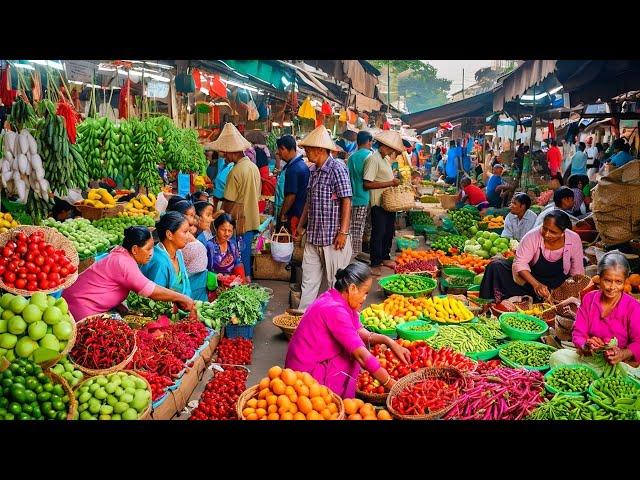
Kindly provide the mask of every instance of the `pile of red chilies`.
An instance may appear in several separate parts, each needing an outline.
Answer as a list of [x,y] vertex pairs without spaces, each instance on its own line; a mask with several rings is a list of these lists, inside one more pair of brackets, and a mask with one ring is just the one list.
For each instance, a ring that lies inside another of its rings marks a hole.
[[233,368],[232,368],[216,374],[212,380],[208,383],[199,401],[197,408],[192,411],[189,420],[237,420],[236,405],[239,397],[246,388],[246,383],[248,372],[243,368]]
[[225,337],[221,339],[216,351],[217,353],[217,362],[225,364],[246,365],[251,364],[253,348],[253,343],[251,340],[240,337],[231,339]]
[[418,382],[405,388],[401,393],[393,397],[391,404],[394,409],[399,413],[403,415],[421,415],[428,414],[443,409],[452,403],[460,395],[461,380],[450,384],[440,379],[433,378]]
[[108,318],[93,318],[78,324],[75,344],[69,355],[74,362],[84,367],[97,370],[109,368],[122,362],[130,355],[134,345],[134,332],[127,324],[121,321]]
[[543,394],[544,388],[543,375],[539,372],[508,368],[497,368],[481,374],[473,373],[468,378],[471,382],[471,386],[461,395],[453,408],[444,418],[450,419],[469,420],[519,420],[524,418],[536,408],[544,399]]
[[167,387],[171,386],[174,383],[172,379],[167,376],[159,375],[154,372],[144,371],[138,371],[137,373],[146,378],[150,385],[152,390],[152,401],[155,401],[162,397],[165,394]]

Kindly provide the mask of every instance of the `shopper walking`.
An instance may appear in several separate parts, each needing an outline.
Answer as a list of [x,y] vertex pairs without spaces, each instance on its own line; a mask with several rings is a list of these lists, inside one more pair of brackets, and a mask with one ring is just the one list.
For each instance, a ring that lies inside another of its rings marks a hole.
[[547,160],[552,179],[557,177],[561,184],[563,185],[562,173],[560,172],[562,161],[562,153],[560,149],[559,149],[555,140],[553,140],[549,149],[547,153]]
[[279,231],[282,225],[290,232],[295,233],[305,205],[310,172],[301,155],[296,155],[296,143],[295,138],[291,135],[284,135],[276,141],[279,156],[285,163],[282,171],[279,175],[284,176],[284,181],[282,184],[283,199],[277,215],[278,222],[275,231]]
[[350,156],[347,162],[353,195],[352,200],[350,230],[353,252],[354,257],[362,252],[362,241],[369,204],[369,193],[364,187],[364,172],[365,162],[372,154],[372,147],[373,137],[370,132],[364,131],[360,131],[357,135],[358,150]]
[[392,267],[396,264],[390,260],[390,252],[395,230],[395,213],[384,210],[382,206],[382,194],[387,188],[399,185],[400,181],[394,177],[391,165],[395,156],[400,155],[404,149],[401,136],[398,132],[389,130],[380,132],[375,138],[379,149],[366,160],[364,172],[364,186],[370,194],[372,232],[371,230],[370,253],[372,275],[381,276],[381,265]]
[[311,169],[307,200],[296,233],[298,239],[307,229],[307,237],[303,257],[302,293],[299,308],[304,310],[316,299],[323,276],[329,286],[333,283],[337,270],[346,267],[351,259],[352,249],[349,233],[352,192],[348,169],[345,163],[332,157],[330,152],[337,149],[325,127],[321,125],[308,134],[298,145],[305,148],[307,158],[315,165]]

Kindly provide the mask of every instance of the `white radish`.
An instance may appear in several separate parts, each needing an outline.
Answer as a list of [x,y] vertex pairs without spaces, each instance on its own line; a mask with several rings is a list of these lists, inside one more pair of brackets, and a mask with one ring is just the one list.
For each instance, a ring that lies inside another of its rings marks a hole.
[[19,180],[15,182],[16,187],[18,194],[18,195],[20,198],[24,197],[26,189],[26,187],[24,183],[20,178]]
[[35,170],[42,169],[42,160],[40,156],[36,153],[30,156],[30,163],[31,161],[32,169]]
[[11,170],[11,165],[10,161],[5,158],[2,162],[2,166],[1,171],[3,173]]
[[39,179],[41,194],[42,192],[43,196],[47,194],[48,193],[50,188],[49,183],[46,179],[41,179],[40,181]]
[[7,131],[5,134],[5,138],[4,142],[5,146],[5,151],[13,153],[15,147],[16,133],[11,131]]
[[[27,153],[29,149],[29,142],[27,137],[25,134],[21,133],[18,137],[19,145],[20,149],[20,153]],[[22,131],[25,132],[25,130]]]
[[12,153],[8,150],[5,151],[4,157],[8,162],[12,162],[14,157]]
[[32,156],[33,155],[37,154],[37,143],[36,141],[30,133],[29,133],[28,137],[29,145],[29,152]]
[[28,160],[25,154],[22,154],[18,155],[18,169],[21,174],[26,174],[27,170]]
[[35,173],[36,178],[39,180],[41,180],[45,178],[45,172],[41,165],[37,167],[34,167],[33,170]]

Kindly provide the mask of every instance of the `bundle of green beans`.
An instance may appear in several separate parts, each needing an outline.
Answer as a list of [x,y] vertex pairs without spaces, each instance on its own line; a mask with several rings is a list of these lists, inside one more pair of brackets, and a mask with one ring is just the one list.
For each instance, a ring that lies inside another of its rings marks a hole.
[[425,340],[430,345],[435,349],[439,349],[443,347],[449,347],[461,353],[474,352],[480,352],[495,349],[496,347],[495,343],[486,339],[473,330],[460,326],[442,325],[437,334]]
[[552,352],[550,348],[543,344],[530,343],[526,343],[519,341],[513,341],[506,345],[501,351],[501,355],[506,357],[507,359],[516,364],[533,367],[541,367],[549,364],[549,360]]
[[624,413],[632,411],[640,411],[640,386],[625,377],[613,376],[599,378],[591,385],[590,398],[593,402],[607,409],[615,412]]
[[530,420],[609,420],[613,418],[612,414],[593,403],[581,397],[571,396],[560,394],[556,394],[550,401],[540,404],[527,418]]
[[593,379],[591,371],[585,367],[573,368],[563,367],[561,366],[556,368],[545,380],[549,386],[561,392],[583,392],[587,390]]
[[502,340],[507,338],[506,334],[503,332],[497,319],[486,317],[478,317],[478,322],[465,324],[464,327],[475,331],[487,340],[491,341]]
[[540,325],[534,321],[514,314],[515,315],[506,315],[503,320],[506,325],[512,328],[528,332],[537,333],[542,330]]

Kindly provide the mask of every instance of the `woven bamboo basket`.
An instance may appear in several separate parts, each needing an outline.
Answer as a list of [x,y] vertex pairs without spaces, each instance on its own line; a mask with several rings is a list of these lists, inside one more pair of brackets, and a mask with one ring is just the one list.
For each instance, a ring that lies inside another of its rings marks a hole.
[[[69,359],[74,366],[76,368],[80,370],[84,373],[90,376],[105,375],[122,370],[131,362],[137,350],[136,339],[134,335],[133,340],[133,347],[131,353],[121,362],[111,367],[104,369],[93,369],[85,367],[75,362],[69,354]],[[76,323],[80,324],[90,319],[98,317],[98,318],[103,317],[112,318],[108,313],[88,316]]]
[[253,277],[257,279],[264,279],[284,281],[289,281],[291,277],[291,272],[286,269],[286,264],[277,262],[268,254],[258,254],[254,256],[254,273]]
[[44,373],[51,379],[54,384],[60,384],[62,387],[65,393],[69,398],[69,408],[67,416],[67,420],[73,420],[76,416],[78,404],[74,393],[64,378],[58,375],[51,371],[47,370]]
[[[236,410],[239,420],[247,420],[242,413],[245,407],[247,402],[252,398],[257,397],[258,391],[258,385],[254,385],[246,390],[239,396],[236,406]],[[336,394],[330,390],[329,391],[334,401],[338,406],[338,418],[335,420],[345,420],[345,414],[344,405],[342,399]]]
[[438,198],[443,209],[447,210],[454,209],[456,204],[457,195],[441,194],[440,195],[436,195],[436,198]]
[[94,262],[95,264],[95,257],[91,256],[80,261],[78,267],[78,274],[82,273],[84,271],[90,267]]
[[589,286],[591,282],[591,278],[584,275],[574,275],[566,280],[566,281],[552,292],[551,296],[554,302],[560,302],[570,297],[580,298],[580,292]]
[[356,397],[366,402],[370,403],[374,405],[380,405],[385,406],[389,393],[387,392],[382,394],[372,393],[367,393],[356,389]]
[[[300,315],[293,315],[289,313],[284,313],[274,317],[272,322],[276,327],[280,328],[288,339],[290,339],[297,328],[298,325],[302,316]],[[292,326],[287,322],[287,318],[291,319],[292,317],[297,319],[296,325]]]
[[455,404],[455,400],[449,405],[439,410],[423,415],[402,415],[392,408],[392,403],[393,399],[409,386],[431,378],[441,379],[450,385],[458,380],[462,382],[461,389],[466,388],[466,378],[464,374],[457,369],[450,367],[444,367],[442,368],[423,368],[402,378],[394,385],[389,393],[386,403],[387,409],[394,418],[402,420],[432,420],[441,418],[452,409]]
[[413,209],[415,205],[415,195],[413,189],[405,186],[399,186],[395,187],[386,188],[382,194],[382,207],[387,211],[393,212],[406,211]]
[[48,361],[40,363],[40,366],[44,369],[49,368],[54,365],[64,356],[68,354],[73,347],[75,343],[77,331],[77,325],[70,312],[69,314],[71,317],[72,332],[70,337],[64,349],[54,358]]
[[[141,413],[139,415],[137,420],[146,420],[150,419],[153,401],[150,399],[148,407]],[[145,382],[147,386],[147,390],[152,393],[151,385],[149,383],[146,378],[141,375],[135,371],[131,370],[122,370],[122,372],[131,375],[135,376],[141,379]],[[84,383],[86,383],[93,375],[86,378],[75,387],[74,392],[80,389]],[[101,375],[109,375],[106,373],[102,373]],[[109,373],[115,373],[114,371]]]
[[103,208],[99,208],[88,205],[84,205],[79,203],[77,203],[73,206],[80,211],[82,217],[91,220],[98,220],[103,218],[116,217],[120,213],[124,211],[126,203],[121,203],[111,207]]
[[[0,234],[0,247],[4,246],[17,232],[22,232],[29,236],[37,231],[43,231],[45,235],[45,241],[51,244],[57,250],[63,250],[66,256],[77,269],[79,265],[79,257],[77,251],[72,243],[63,235],[53,228],[49,227],[25,226],[18,226],[4,233]],[[70,287],[78,278],[78,270],[72,274],[68,275],[64,283],[53,288],[39,291],[48,294]],[[34,292],[26,290],[8,287],[0,276],[0,289],[4,290],[13,294],[25,296],[31,296]]]

